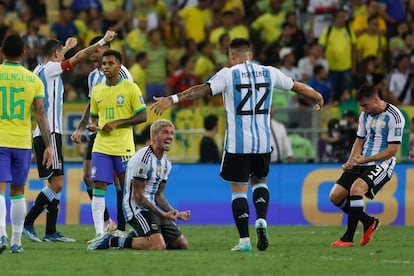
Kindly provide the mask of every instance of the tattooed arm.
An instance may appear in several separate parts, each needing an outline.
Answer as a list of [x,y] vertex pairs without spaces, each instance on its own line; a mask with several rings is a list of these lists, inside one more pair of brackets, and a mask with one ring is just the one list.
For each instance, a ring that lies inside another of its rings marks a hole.
[[193,101],[201,98],[208,95],[211,95],[212,92],[208,84],[200,84],[202,85],[197,85],[190,88],[182,92],[166,97],[154,97],[155,103],[150,108],[158,115],[162,115],[163,111],[172,106],[173,104],[181,102]]

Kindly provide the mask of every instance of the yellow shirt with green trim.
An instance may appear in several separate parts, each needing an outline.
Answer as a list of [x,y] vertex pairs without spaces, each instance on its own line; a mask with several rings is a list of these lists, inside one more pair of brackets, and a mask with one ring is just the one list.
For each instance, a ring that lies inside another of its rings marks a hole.
[[36,98],[45,98],[44,91],[44,85],[37,75],[23,67],[22,65],[5,62],[0,65],[0,147],[16,148],[23,149],[32,149],[32,133],[31,116],[33,103]]
[[[357,42],[357,47],[358,51],[362,51],[362,57],[363,59],[369,56],[374,56],[378,58],[378,59],[382,59],[384,55],[388,48],[387,43],[385,36],[379,35],[371,35],[367,33],[365,33],[358,37]],[[384,71],[384,64],[382,63],[377,66],[375,73],[383,73]]]
[[141,111],[147,109],[139,87],[134,83],[124,79],[120,79],[115,85],[109,86],[106,82],[98,84],[93,89],[90,104],[90,110],[91,116],[98,117],[98,132],[94,143],[92,152],[96,152],[114,156],[132,156],[135,152],[135,148],[133,136],[133,126],[118,128],[114,129],[109,133],[102,131],[103,126],[107,123],[115,120],[126,119]]
[[282,24],[285,19],[285,12],[282,11],[276,14],[273,14],[269,12],[262,15],[255,20],[251,25],[252,29],[260,32],[260,36],[262,40],[267,46],[279,38],[281,32]]

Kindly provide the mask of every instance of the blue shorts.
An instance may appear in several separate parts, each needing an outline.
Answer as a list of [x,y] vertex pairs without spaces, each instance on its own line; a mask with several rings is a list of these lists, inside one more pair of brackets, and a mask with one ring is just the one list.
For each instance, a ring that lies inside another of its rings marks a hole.
[[114,170],[117,176],[126,171],[128,161],[131,156],[113,156],[95,152],[92,152],[91,164],[90,175],[90,179],[93,181],[106,182],[104,183],[110,184],[114,182]]
[[27,180],[28,174],[30,169],[31,159],[31,149],[20,149],[12,148],[0,147],[0,182],[9,182],[14,185],[24,186]]

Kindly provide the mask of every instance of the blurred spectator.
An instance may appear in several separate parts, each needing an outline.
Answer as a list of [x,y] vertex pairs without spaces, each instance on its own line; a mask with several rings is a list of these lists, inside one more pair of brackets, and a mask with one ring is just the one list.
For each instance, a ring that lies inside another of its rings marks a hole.
[[222,24],[219,26],[211,30],[209,38],[209,41],[217,48],[219,48],[219,39],[223,33],[229,33],[230,37],[230,41],[232,39],[231,32],[232,29],[234,25],[233,24],[234,21],[233,16],[233,11],[227,11],[221,14],[221,20]]
[[218,131],[218,117],[215,115],[209,115],[204,118],[204,126],[205,132],[200,142],[199,148],[200,156],[199,163],[220,163],[221,159],[219,149],[215,140],[214,139]]
[[[144,16],[142,16],[138,18],[138,28],[134,29],[133,29],[129,32],[128,33],[125,39],[126,49],[127,55],[130,60],[137,55],[138,52],[143,51],[148,44],[147,18]],[[131,61],[129,61],[127,65],[131,65]]]
[[211,76],[215,73],[215,67],[213,55],[214,53],[214,45],[208,41],[204,41],[199,43],[198,48],[200,55],[196,60],[195,69],[194,69],[196,74],[202,82],[204,82]]
[[403,35],[406,33],[409,33],[410,29],[409,23],[406,21],[401,21],[396,24],[396,34],[390,38],[388,46],[390,53],[391,58],[395,57],[399,51],[403,51],[405,47]]
[[88,29],[85,35],[84,41],[85,45],[89,45],[90,42],[94,37],[103,35],[102,28],[102,20],[100,16],[96,16],[90,18],[88,26]]
[[[195,85],[200,84],[199,78],[197,76],[194,72],[194,67],[195,65],[193,57],[187,55],[183,55],[180,59],[179,63],[181,68],[176,71],[169,77],[168,82],[167,95],[171,95],[185,90]],[[177,106],[192,106],[194,102],[180,102]]]
[[319,156],[320,162],[325,163],[342,163],[346,162],[348,153],[347,151],[348,147],[344,144],[344,139],[341,134],[341,128],[340,119],[333,118],[328,121],[327,132],[321,133],[320,138],[320,146],[319,144],[320,149]]
[[149,64],[145,71],[147,84],[146,89],[147,99],[146,97],[147,102],[153,102],[153,96],[166,96],[167,67],[167,63],[168,51],[166,47],[162,45],[161,37],[161,33],[158,29],[154,29],[149,31],[148,36],[149,43],[145,50],[147,52],[149,60]]
[[146,99],[146,79],[145,70],[148,66],[149,64],[149,60],[148,56],[146,52],[140,52],[136,55],[135,62],[129,69],[130,72],[133,78],[135,83],[140,87],[143,98]]
[[[294,52],[295,58],[296,56],[297,49],[303,47],[303,45],[298,45],[293,36],[293,29],[291,23],[284,22],[282,25],[282,30],[280,35],[278,39],[269,45],[265,52],[265,56],[263,59],[263,64],[271,65],[273,66],[281,63],[283,61],[279,59],[279,53],[282,48],[290,48]],[[295,63],[296,65],[296,58]]]
[[353,78],[353,89],[358,90],[362,85],[367,84],[374,85],[378,84],[381,80],[373,73],[375,73],[376,61],[376,57],[374,56],[369,56],[365,58],[364,58],[359,64],[358,70],[356,75]]
[[73,15],[69,7],[62,7],[60,10],[59,20],[58,22],[54,22],[51,26],[51,38],[57,39],[58,40],[64,42],[70,37],[76,37],[79,35],[79,31],[73,21]]
[[298,20],[297,16],[295,12],[287,12],[285,22],[289,23],[291,25],[292,31],[292,35],[296,45],[295,50],[296,59],[299,60],[305,56],[305,52],[307,51],[306,47],[307,45],[307,41],[306,36],[302,29],[301,30],[298,24]]
[[95,9],[98,13],[102,13],[102,6],[100,0],[72,0],[71,3],[70,7],[73,12],[75,13],[81,10],[86,10]]
[[307,10],[310,15],[309,22],[309,26],[308,39],[311,40],[318,39],[321,35],[324,29],[331,25],[334,17],[334,13],[339,9],[340,1],[338,0],[309,0]]
[[365,2],[367,2],[364,0],[351,0],[351,10],[354,18],[358,17],[359,16],[366,15],[367,13],[367,6]]
[[47,15],[46,0],[32,0],[28,1],[25,1],[25,4],[28,5],[31,11],[31,16],[34,17],[38,18],[40,20],[41,24],[46,24],[47,22]]
[[88,28],[87,24],[90,16],[89,17],[88,10],[84,9],[80,10],[77,10],[74,12],[75,16],[73,22],[78,30],[78,37],[80,38],[80,42],[79,40],[78,43],[82,43],[82,45],[90,45],[86,43],[85,44],[85,39]]
[[256,33],[254,37],[258,38],[255,46],[260,46],[260,41],[263,45],[262,46],[268,47],[270,44],[278,39],[282,29],[282,24],[285,19],[285,12],[281,11],[282,0],[270,0],[270,11],[267,13],[265,13],[257,18],[252,22],[251,27],[252,31]]
[[25,55],[22,61],[22,63],[25,67],[31,71],[36,67],[36,65],[42,62],[41,51],[41,47],[46,43],[47,39],[44,35],[39,32],[40,26],[40,18],[32,17],[29,21],[27,27],[27,32],[21,36],[25,43]]
[[407,32],[402,35],[403,40],[404,44],[404,48],[402,52],[408,55],[410,60],[410,70],[414,71],[414,48],[413,50],[414,35],[411,33],[409,32]]
[[228,66],[229,62],[228,57],[228,47],[230,42],[230,38],[228,34],[226,33],[225,33],[220,36],[219,43],[219,47],[214,49],[214,59],[216,64],[216,68],[219,69]]
[[271,145],[272,149],[271,156],[271,163],[294,163],[294,156],[291,144],[288,137],[286,129],[283,123],[279,122],[274,119],[271,119],[270,130],[271,128]]
[[248,39],[250,38],[250,35],[249,30],[243,22],[244,18],[242,14],[242,12],[240,8],[236,8],[234,9],[233,10],[233,15],[234,25],[232,29],[231,36],[231,38],[240,37]]
[[389,37],[395,32],[394,27],[397,22],[402,21],[405,19],[405,9],[404,4],[405,6],[404,0],[380,0],[378,1],[379,5],[379,13],[387,22],[387,37]]
[[298,63],[298,67],[300,71],[302,80],[306,81],[310,80],[313,76],[314,68],[317,65],[323,65],[323,66],[328,73],[329,68],[327,60],[323,57],[323,51],[321,46],[320,46],[316,41],[309,46],[309,50],[308,55],[300,59]]
[[117,32],[123,27],[126,21],[127,16],[126,15],[123,8],[124,1],[122,0],[100,0],[102,7],[102,8],[103,30],[111,28],[110,29]]
[[[324,104],[327,105],[331,103],[332,101],[332,97],[333,93],[332,88],[332,84],[328,76],[328,72],[324,67],[324,66],[319,64],[314,67],[313,72],[314,77],[310,79],[307,83],[308,85],[312,87],[320,93],[321,93],[324,99]],[[312,103],[309,103],[309,106],[312,106]]]
[[359,64],[365,57],[371,56],[376,56],[376,67],[375,74],[378,74],[380,77],[383,76],[385,69],[384,62],[385,64],[385,56],[387,49],[387,42],[385,37],[379,33],[378,27],[379,25],[378,20],[378,16],[374,15],[368,18],[368,28],[366,32],[360,35],[357,39],[357,59]]
[[358,36],[368,31],[368,19],[373,16],[377,16],[378,22],[378,33],[381,35],[386,35],[387,31],[387,28],[385,20],[379,15],[379,6],[377,0],[368,0],[367,3],[367,13],[363,15],[357,16],[355,18],[353,22],[352,23],[352,27],[356,35]]
[[297,129],[299,125],[297,122],[293,121],[289,124],[289,128],[293,131],[288,136],[291,146],[292,146],[293,154],[295,158],[295,163],[311,163],[315,162],[316,156],[316,151],[310,140],[302,136],[297,130]]
[[182,9],[179,13],[180,18],[185,22],[181,23],[185,26],[185,39],[193,39],[196,44],[207,39],[207,30],[212,18],[211,13],[208,8],[209,2],[208,0],[199,0],[197,6],[189,6]]
[[335,13],[333,25],[326,28],[324,30],[319,38],[319,44],[324,47],[325,57],[329,65],[329,77],[332,82],[334,94],[333,101],[337,102],[341,101],[341,99],[346,93],[350,93],[352,86],[352,74],[356,74],[356,61],[355,57],[356,55],[355,48],[356,40],[355,35],[346,23],[346,14],[343,10],[339,10]]
[[409,145],[408,161],[414,163],[414,117],[411,118],[410,129],[411,135]]
[[396,57],[396,67],[394,71],[390,74],[389,81],[387,99],[390,102],[395,105],[410,105],[414,104],[413,77],[413,72],[410,72],[409,68],[410,64],[408,55],[404,53]]

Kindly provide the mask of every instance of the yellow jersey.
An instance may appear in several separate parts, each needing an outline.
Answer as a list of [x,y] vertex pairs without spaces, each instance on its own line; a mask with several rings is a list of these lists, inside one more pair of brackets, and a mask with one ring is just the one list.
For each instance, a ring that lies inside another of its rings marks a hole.
[[115,120],[126,119],[143,110],[147,109],[139,87],[134,83],[121,78],[115,85],[109,86],[106,82],[98,84],[93,88],[90,103],[90,110],[91,116],[98,117],[98,132],[93,147],[92,152],[98,152],[104,154],[115,156],[132,156],[135,152],[135,148],[133,136],[133,126],[117,128],[109,133],[102,131],[103,126],[107,123]]
[[0,147],[16,148],[23,149],[32,149],[32,134],[31,115],[33,103],[36,98],[45,98],[44,91],[44,86],[39,77],[19,64],[4,62],[0,67]]

